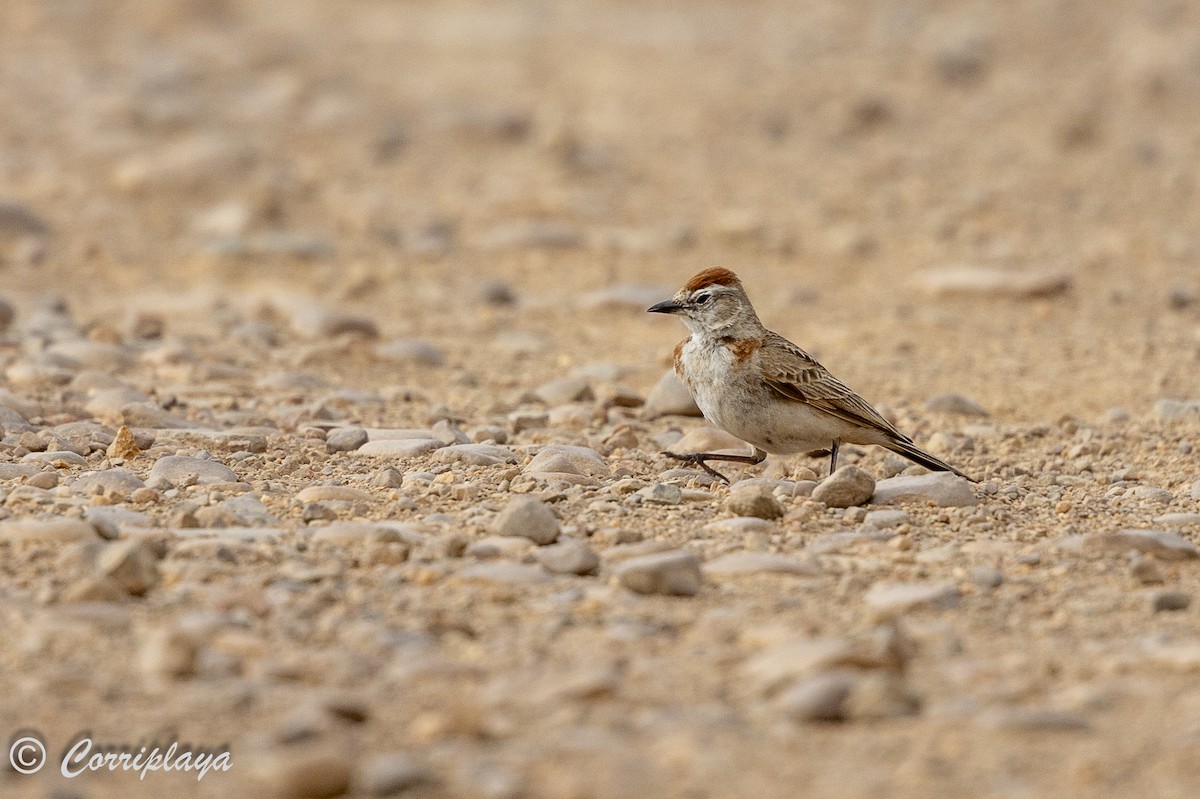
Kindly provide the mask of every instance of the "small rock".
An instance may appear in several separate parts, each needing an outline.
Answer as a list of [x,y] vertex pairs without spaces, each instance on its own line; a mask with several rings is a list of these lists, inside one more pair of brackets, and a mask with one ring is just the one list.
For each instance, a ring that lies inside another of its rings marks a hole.
[[820,576],[821,569],[813,563],[767,552],[734,552],[719,557],[705,564],[705,573],[712,575],[732,575],[772,573],[805,576]]
[[959,394],[947,393],[930,398],[924,406],[927,411],[977,417],[985,417],[989,415],[987,410],[977,402]]
[[971,582],[983,588],[998,588],[1003,582],[1004,578],[1002,572],[996,568],[981,566],[973,567],[970,573]]
[[434,456],[434,460],[443,463],[462,463],[466,465],[489,466],[518,462],[516,454],[508,448],[495,445],[481,444],[463,444],[445,447],[437,451]]
[[726,501],[726,510],[739,517],[754,517],[764,519],[778,519],[784,515],[784,510],[781,504],[767,487],[763,486],[752,485],[741,487],[735,487]]
[[1159,419],[1172,421],[1179,420],[1200,418],[1200,399],[1191,399],[1183,400],[1168,398],[1162,398],[1156,402],[1154,412]]
[[75,480],[70,486],[76,495],[87,497],[96,494],[102,494],[115,497],[129,497],[132,492],[145,486],[142,480],[130,471],[123,468],[115,468],[83,475]]
[[348,452],[357,450],[368,442],[368,435],[366,430],[358,427],[349,427],[345,428],[336,428],[329,431],[326,436],[326,448],[328,452]]
[[681,503],[683,499],[683,490],[676,485],[660,483],[641,489],[635,493],[642,498],[643,502],[656,505],[676,505]]
[[556,544],[539,549],[537,553],[538,560],[548,571],[558,574],[588,575],[593,574],[599,569],[600,561],[596,553],[584,543],[575,539],[565,539]]
[[747,443],[724,431],[711,425],[704,425],[690,431],[669,447],[666,451],[677,454],[706,453],[715,453],[741,455],[746,455],[750,454]]
[[854,465],[847,465],[842,467],[816,486],[811,497],[831,508],[846,508],[858,506],[866,503],[874,493],[876,484],[874,476]]
[[1154,612],[1175,611],[1179,611],[1186,610],[1190,605],[1191,600],[1189,594],[1179,591],[1160,591],[1154,593],[1152,597],[1152,609]]
[[137,457],[141,451],[131,430],[123,424],[118,430],[114,439],[107,449],[106,453],[109,458],[118,458],[129,460]]
[[490,561],[477,564],[462,570],[458,576],[465,580],[515,585],[524,584],[533,584],[545,582],[551,578],[541,566],[529,565],[504,561]]
[[543,479],[550,479],[564,475],[574,475],[592,478],[604,478],[610,475],[611,471],[604,458],[596,451],[587,447],[567,445],[549,445],[540,449],[525,468],[525,472]]
[[217,461],[181,456],[164,456],[155,461],[146,482],[152,486],[164,483],[171,486],[216,484],[221,483],[233,483],[238,481],[237,475],[232,469]]
[[148,676],[170,680],[183,679],[194,676],[199,649],[196,638],[185,631],[175,628],[160,628],[150,633],[141,648],[139,657],[141,668]]
[[558,538],[560,531],[559,523],[551,510],[538,498],[526,495],[513,498],[496,519],[492,529],[498,534],[506,536],[521,536],[530,540],[539,545],[551,544]]
[[356,454],[371,456],[385,456],[399,458],[407,458],[418,457],[443,448],[445,445],[438,439],[393,439],[371,440],[363,444],[356,450]]
[[32,519],[9,520],[0,522],[0,541],[20,542],[61,543],[97,540],[98,533],[94,526],[84,520],[64,518]]
[[974,505],[978,502],[968,481],[949,472],[932,472],[927,474],[914,476],[898,476],[881,480],[876,483],[872,500],[872,504],[894,504],[907,501],[930,503],[944,507],[962,507]]
[[375,498],[366,491],[348,486],[328,485],[313,485],[305,488],[296,493],[295,499],[301,503],[338,501],[347,502],[370,502]]
[[859,676],[857,672],[846,670],[840,670],[822,674],[797,682],[780,696],[777,703],[781,710],[794,720],[802,722],[823,721],[840,721],[846,718],[845,704]]
[[542,385],[533,391],[538,400],[548,406],[557,406],[577,402],[587,402],[594,399],[594,395],[587,381],[581,379],[568,377],[557,379]]
[[360,768],[355,784],[369,796],[382,797],[394,796],[414,787],[434,781],[433,772],[410,755],[399,752],[376,755],[365,762]]
[[370,482],[371,488],[400,488],[403,484],[403,474],[391,467],[387,467],[382,469],[373,476]]
[[445,363],[446,358],[442,350],[430,343],[420,340],[402,339],[380,344],[374,348],[376,357],[393,363],[404,364],[415,364],[434,367],[441,366]]
[[582,248],[586,243],[582,232],[571,224],[550,220],[534,220],[528,221],[503,223],[487,231],[480,239],[479,243],[482,248],[490,250],[513,249],[538,249],[561,250]]
[[691,394],[673,370],[667,370],[661,377],[648,396],[642,410],[643,418],[651,420],[668,415],[676,415],[698,417],[703,416]]
[[281,799],[330,799],[346,794],[351,788],[351,758],[318,748],[297,753],[290,749],[267,762],[263,772],[263,779]]
[[1083,539],[1083,551],[1100,552],[1116,552],[1121,553],[1133,550],[1146,554],[1152,554],[1157,558],[1163,560],[1179,560],[1200,558],[1200,552],[1194,544],[1176,533],[1168,531],[1126,529],[1115,533],[1095,534]]
[[956,607],[961,597],[959,590],[953,584],[939,583],[874,583],[864,597],[866,603],[878,616],[887,617],[899,616],[916,609],[946,609]]
[[874,510],[867,513],[862,523],[864,528],[880,530],[897,527],[910,522],[911,518],[908,512],[901,510]]
[[142,541],[127,540],[108,545],[102,550],[98,558],[97,565],[101,572],[118,583],[132,596],[141,596],[159,583],[158,558],[150,546]]
[[699,559],[694,553],[684,550],[674,550],[660,553],[631,558],[618,565],[616,572],[620,585],[638,594],[661,594],[677,596],[693,596],[700,592],[703,582]]
[[1072,276],[1068,273],[1049,269],[1036,271],[1022,271],[969,267],[951,267],[928,270],[921,277],[924,286],[936,296],[965,295],[983,297],[1026,299],[1056,296],[1068,290],[1072,283]]

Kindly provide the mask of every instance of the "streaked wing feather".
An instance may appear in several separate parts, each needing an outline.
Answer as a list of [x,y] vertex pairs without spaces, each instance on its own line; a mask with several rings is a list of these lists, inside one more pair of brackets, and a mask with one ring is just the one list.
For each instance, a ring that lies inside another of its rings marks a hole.
[[768,386],[782,398],[803,403],[852,424],[879,429],[902,441],[910,441],[864,400],[830,373],[809,354],[780,336],[772,333],[762,351],[761,363]]

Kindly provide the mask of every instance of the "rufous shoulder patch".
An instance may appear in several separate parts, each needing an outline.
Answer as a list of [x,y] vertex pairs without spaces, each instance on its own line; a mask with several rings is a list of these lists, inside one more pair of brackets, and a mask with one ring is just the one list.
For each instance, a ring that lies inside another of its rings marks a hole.
[[684,373],[682,361],[682,353],[683,349],[690,337],[679,342],[678,342],[674,349],[674,368],[676,373],[682,381]]
[[693,291],[711,286],[735,286],[740,285],[740,280],[734,272],[721,267],[715,267],[701,271],[690,279],[683,287],[685,291]]
[[732,340],[728,345],[735,358],[737,363],[744,363],[759,349],[762,343],[761,339],[751,338]]

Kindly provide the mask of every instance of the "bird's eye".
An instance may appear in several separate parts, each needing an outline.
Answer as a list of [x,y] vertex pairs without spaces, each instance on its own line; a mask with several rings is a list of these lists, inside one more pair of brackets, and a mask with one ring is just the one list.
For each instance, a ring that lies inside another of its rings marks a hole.
[[698,295],[694,298],[695,303],[700,305],[707,303],[711,299],[711,295],[707,293],[703,293]]

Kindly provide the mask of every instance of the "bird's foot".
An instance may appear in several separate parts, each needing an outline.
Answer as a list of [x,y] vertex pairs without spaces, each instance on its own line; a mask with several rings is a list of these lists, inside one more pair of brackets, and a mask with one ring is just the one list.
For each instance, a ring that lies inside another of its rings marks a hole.
[[660,453],[670,458],[684,462],[689,464],[698,466],[711,476],[720,480],[726,484],[731,483],[728,478],[708,465],[706,461],[707,459],[705,453],[699,453],[679,454],[665,451]]

